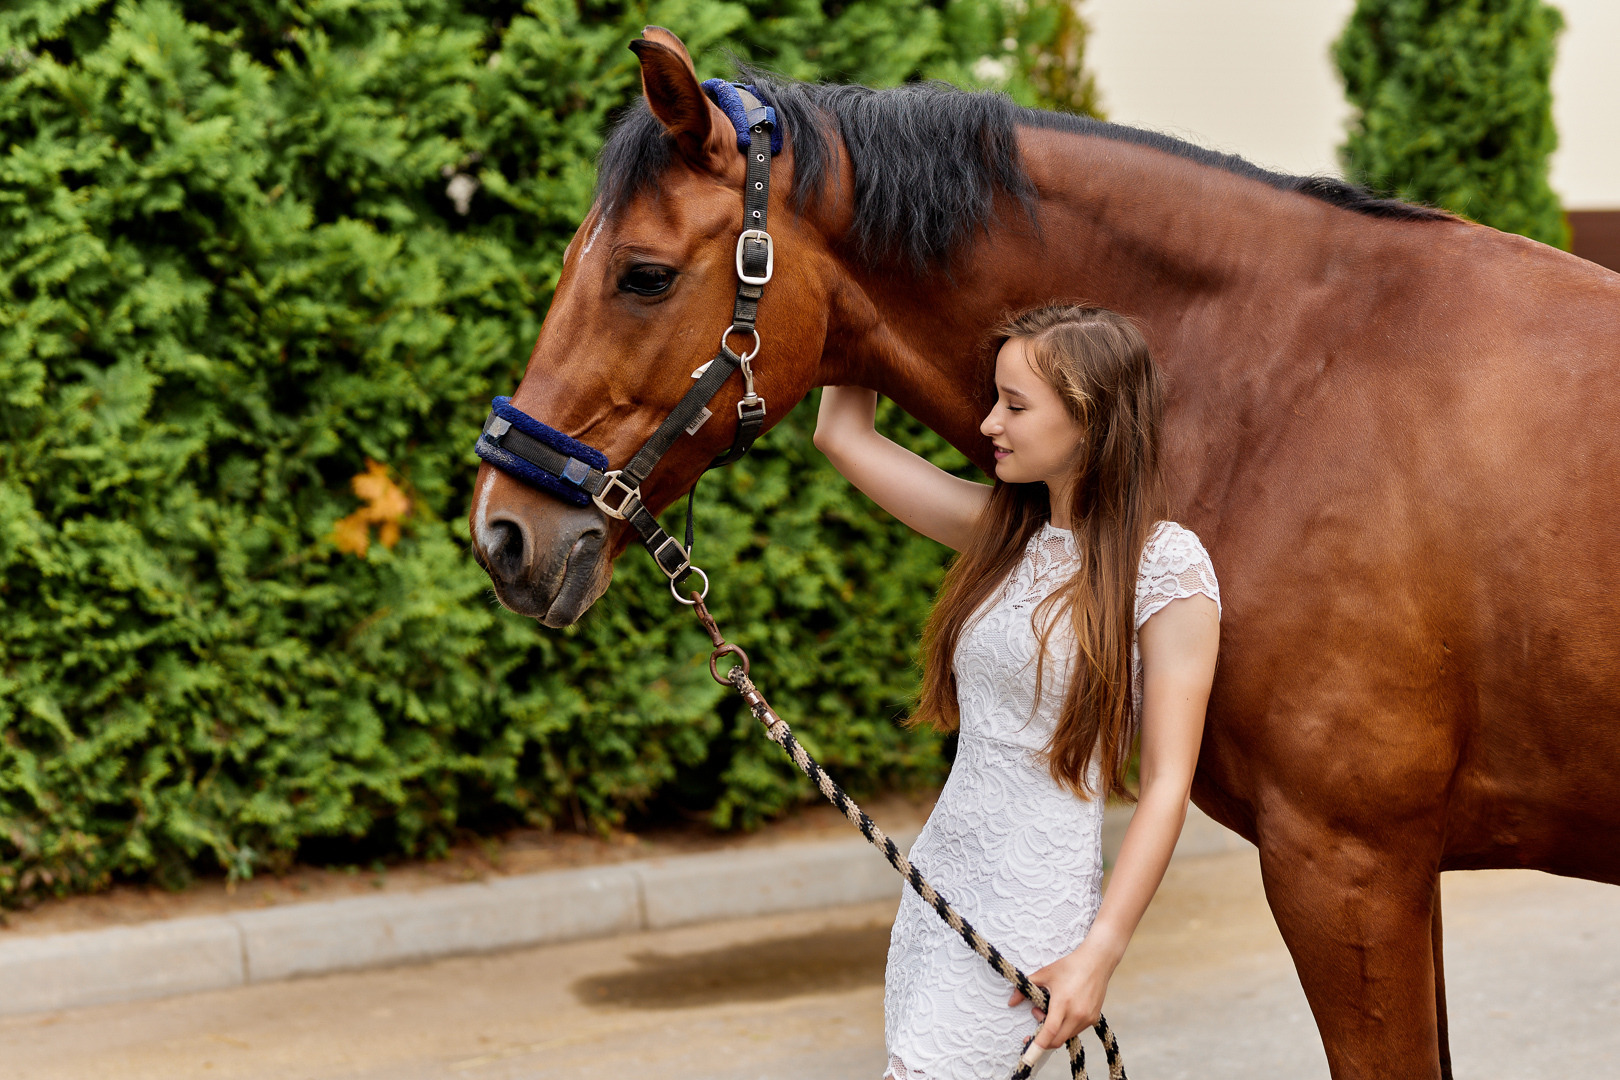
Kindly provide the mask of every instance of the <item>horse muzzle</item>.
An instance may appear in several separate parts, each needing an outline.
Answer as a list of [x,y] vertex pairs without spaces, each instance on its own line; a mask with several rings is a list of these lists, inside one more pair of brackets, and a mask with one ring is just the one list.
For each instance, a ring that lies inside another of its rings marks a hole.
[[[513,612],[535,618],[550,627],[565,627],[576,622],[607,588],[613,574],[607,548],[607,521],[594,507],[574,507],[528,492],[493,470],[482,482],[471,518],[473,556],[490,577],[498,600]],[[505,498],[494,497],[497,486]]]

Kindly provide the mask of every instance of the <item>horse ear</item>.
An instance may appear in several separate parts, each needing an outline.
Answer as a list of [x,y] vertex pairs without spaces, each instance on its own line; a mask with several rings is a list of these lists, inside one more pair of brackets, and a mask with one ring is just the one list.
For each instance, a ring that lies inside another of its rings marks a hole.
[[648,26],[643,38],[630,42],[629,47],[639,57],[643,94],[652,112],[674,138],[681,153],[691,164],[716,172],[723,172],[728,156],[737,156],[734,131],[728,118],[703,92],[690,57],[680,39],[664,28]]
[[681,39],[671,31],[659,26],[651,25],[644,27],[642,39],[663,45],[676,53],[696,81],[695,65]]

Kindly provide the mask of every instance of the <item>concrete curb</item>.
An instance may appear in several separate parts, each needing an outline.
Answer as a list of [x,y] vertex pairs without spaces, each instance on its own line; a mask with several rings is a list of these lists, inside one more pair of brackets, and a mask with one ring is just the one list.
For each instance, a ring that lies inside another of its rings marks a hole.
[[[32,1013],[214,990],[291,978],[700,923],[896,898],[903,886],[887,863],[859,836],[653,859],[574,870],[547,872],[398,894],[294,904],[235,914],[174,919],[126,927],[0,940],[0,1015]],[[1176,850],[1176,858],[1239,849],[1245,842],[1193,809]],[[1130,817],[1130,809],[1110,810],[1104,828],[1104,859],[1111,863]],[[914,831],[893,835],[902,849],[910,847]]]
[[0,1014],[46,1011],[154,997],[163,997],[239,985],[244,982],[244,954],[239,933],[228,919],[217,917],[177,919],[97,931],[26,937],[0,943]]
[[[549,944],[733,918],[742,918],[898,897],[902,883],[861,837],[642,860],[607,866],[532,874],[398,894],[290,904],[243,913],[174,919],[102,930],[0,939],[0,1015],[32,1013],[222,989],[297,977],[415,962],[456,955]],[[894,837],[904,849],[916,836],[910,830]]]

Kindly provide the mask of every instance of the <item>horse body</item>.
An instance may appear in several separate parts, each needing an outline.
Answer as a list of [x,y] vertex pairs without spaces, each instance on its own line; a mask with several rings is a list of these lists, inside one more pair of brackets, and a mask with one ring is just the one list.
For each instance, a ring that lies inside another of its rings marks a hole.
[[[1070,193],[1042,199],[1040,240],[1008,229],[975,251],[953,300],[980,299],[950,320],[930,319],[928,289],[911,305],[889,303],[887,321],[915,327],[914,353],[953,356],[1003,310],[1051,298],[1087,299],[1139,318],[1168,377],[1167,458],[1176,517],[1200,533],[1220,570],[1226,602],[1223,649],[1194,799],[1210,814],[1261,846],[1269,892],[1341,1076],[1375,1068],[1410,1076],[1410,1061],[1438,1059],[1434,903],[1439,869],[1521,866],[1620,882],[1620,602],[1602,585],[1620,574],[1620,455],[1612,434],[1620,429],[1620,277],[1533,243],[1460,222],[1368,220],[1340,210],[1134,147],[1026,131],[1025,140],[1069,142],[1066,154],[1026,146],[1025,158],[1042,196],[1068,182]],[[866,378],[921,415],[951,400],[956,416],[928,423],[946,434],[966,431],[985,403],[929,384],[897,385],[890,372]],[[857,376],[893,360],[880,354],[854,366]],[[976,432],[956,444],[984,463]],[[1152,188],[1152,201],[1107,197]],[[1348,1047],[1382,1047],[1362,1064]]]
[[[1055,300],[1086,300],[1138,319],[1167,375],[1166,456],[1175,516],[1202,537],[1222,577],[1224,641],[1193,798],[1206,812],[1259,845],[1267,893],[1315,1014],[1335,1078],[1448,1076],[1437,877],[1441,869],[1526,867],[1620,883],[1620,510],[1620,276],[1531,242],[1435,214],[1372,216],[1138,141],[1031,123],[1015,133],[1028,190],[995,192],[993,214],[942,269],[872,259],[851,236],[860,162],[835,141],[823,198],[772,208],[778,274],[761,305],[759,384],[777,418],[815,385],[855,382],[882,391],[988,469],[990,448],[977,429],[990,397],[985,334],[1008,310]],[[640,51],[652,111],[688,146],[653,189],[595,210],[579,231],[516,403],[624,461],[680,395],[728,311],[741,158],[715,138],[681,73],[670,55]],[[524,488],[484,465],[473,510],[474,547],[508,605],[557,625],[572,621],[603,589],[627,531]],[[716,423],[673,451],[646,486],[649,505],[668,506],[731,436]],[[655,305],[615,292],[620,267],[639,260],[680,268],[679,286]],[[613,359],[612,368],[572,358],[591,345]],[[794,174],[792,128],[780,167]],[[708,124],[731,130],[711,104]]]

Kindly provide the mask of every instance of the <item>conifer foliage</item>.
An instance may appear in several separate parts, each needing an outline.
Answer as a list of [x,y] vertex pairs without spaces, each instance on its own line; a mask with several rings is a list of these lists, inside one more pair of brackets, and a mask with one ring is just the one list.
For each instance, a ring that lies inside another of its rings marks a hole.
[[[147,874],[171,883],[214,864],[239,877],[321,851],[343,859],[435,850],[458,830],[521,823],[603,828],[652,801],[706,813],[722,827],[756,821],[811,793],[707,676],[704,637],[642,557],[623,559],[612,591],[577,628],[557,633],[497,610],[464,542],[475,436],[492,395],[513,388],[541,323],[567,240],[589,206],[595,156],[610,118],[639,91],[628,43],[649,22],[679,29],[706,75],[725,74],[727,50],[798,77],[844,77],[881,85],[926,75],[971,82],[973,64],[1019,40],[1011,8],[958,1],[858,0],[835,6],[760,0],[578,0],[18,0],[0,11],[0,865],[0,902],[102,885],[116,875]],[[717,572],[711,602],[822,761],[856,787],[934,779],[942,767],[936,741],[893,724],[912,689],[914,636],[941,571],[943,552],[854,498],[811,448],[803,408],[699,496],[701,563]],[[911,427],[913,445],[960,465],[935,438]],[[1029,102],[1037,91],[1014,78],[1007,89]]]
[[1444,207],[1479,222],[1567,249],[1570,229],[1548,181],[1549,159],[1558,142],[1551,112],[1550,79],[1563,18],[1557,9],[1541,0],[1360,0],[1333,53],[1357,115],[1340,156],[1350,179],[1412,201]]

